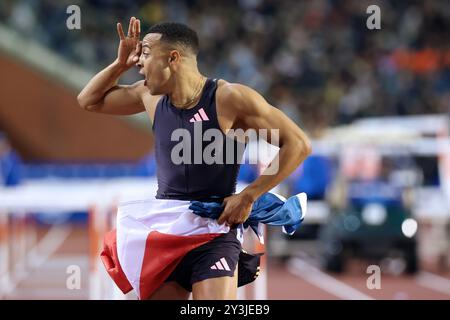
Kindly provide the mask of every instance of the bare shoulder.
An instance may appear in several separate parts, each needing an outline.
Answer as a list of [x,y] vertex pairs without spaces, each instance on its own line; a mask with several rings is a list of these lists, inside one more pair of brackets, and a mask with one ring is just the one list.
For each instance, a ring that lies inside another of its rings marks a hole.
[[226,105],[230,108],[237,109],[240,111],[247,110],[256,104],[265,103],[264,98],[256,91],[250,87],[239,83],[233,83],[222,80],[219,80],[216,95],[216,99],[218,103]]
[[235,100],[240,98],[251,90],[250,88],[244,85],[237,83],[233,83],[220,79],[222,80],[218,80],[218,85],[216,93],[217,98],[221,101],[225,102],[229,102],[231,100]]
[[238,83],[233,83],[222,80],[219,80],[216,95],[216,100],[219,105],[223,105],[227,107],[227,109],[231,109],[238,112],[249,113],[253,113],[259,109],[263,108],[268,106],[266,100],[255,90],[248,86]]

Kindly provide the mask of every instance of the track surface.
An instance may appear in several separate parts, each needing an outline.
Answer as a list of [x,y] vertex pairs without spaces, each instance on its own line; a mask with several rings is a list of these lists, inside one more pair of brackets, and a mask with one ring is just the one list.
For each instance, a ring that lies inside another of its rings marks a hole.
[[[267,270],[268,274],[268,299],[306,300],[329,299],[450,299],[450,270],[439,270],[436,263],[431,259],[421,261],[422,267],[421,271],[414,276],[400,275],[396,276],[391,274],[381,273],[381,288],[371,290],[367,288],[366,282],[370,275],[365,272],[369,263],[353,261],[346,272],[342,274],[332,274],[324,272],[317,267],[317,262],[312,258],[307,258],[299,252],[294,254],[294,258],[283,262],[269,258]],[[18,272],[13,276],[19,280],[17,284],[9,294],[3,299],[89,299],[89,271],[88,254],[89,248],[88,233],[84,225],[74,225],[64,229],[58,228],[48,243],[49,248],[53,243],[52,253],[43,259],[32,259],[29,267],[22,272]],[[79,266],[81,273],[81,289],[67,290],[66,283],[69,276],[67,272],[69,266]],[[247,286],[247,300],[252,298],[252,286]],[[37,239],[42,239],[47,230],[39,230]],[[133,295],[128,295],[128,299],[133,299]]]

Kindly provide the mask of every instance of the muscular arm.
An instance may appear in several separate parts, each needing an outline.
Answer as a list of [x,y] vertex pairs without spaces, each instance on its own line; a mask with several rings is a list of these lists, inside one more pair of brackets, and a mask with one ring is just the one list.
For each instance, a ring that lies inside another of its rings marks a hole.
[[117,61],[116,61],[110,65],[93,77],[83,89],[77,97],[79,104],[84,110],[102,113],[120,115],[128,115],[138,113],[145,111],[145,107],[142,100],[142,95],[145,88],[142,81],[137,82],[132,85],[117,85],[118,79],[127,68],[121,67]]
[[140,33],[140,21],[133,16],[130,20],[127,37],[124,33],[120,22],[117,25],[117,30],[120,41],[118,51],[118,56],[115,61],[92,78],[79,94],[77,98],[80,106],[86,110],[95,112],[119,115],[128,115],[138,113],[145,111],[145,106],[143,100],[146,93],[149,96],[147,91],[143,85],[144,81],[139,81],[132,85],[118,85],[118,80],[122,74],[135,65],[139,58],[141,52]]
[[266,100],[259,94],[250,88],[239,84],[225,84],[218,96],[218,104],[226,106],[228,116],[227,117],[234,128],[251,129],[259,130],[260,129],[268,129],[268,137],[267,141],[270,143],[276,142],[274,138],[270,133],[272,129],[278,129],[278,145],[280,149],[278,154],[271,163],[259,177],[239,194],[240,199],[228,201],[233,203],[227,205],[222,216],[220,217],[219,222],[239,223],[244,221],[250,213],[251,205],[257,198],[277,185],[293,172],[306,158],[311,152],[311,146],[309,140],[304,132],[290,119],[281,111],[268,104]]

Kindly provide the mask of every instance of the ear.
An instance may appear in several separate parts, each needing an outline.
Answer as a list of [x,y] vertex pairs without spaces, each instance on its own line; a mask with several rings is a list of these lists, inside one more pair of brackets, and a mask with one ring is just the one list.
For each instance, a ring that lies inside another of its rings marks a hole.
[[169,54],[169,60],[168,62],[170,63],[179,61],[181,56],[178,50],[172,50]]

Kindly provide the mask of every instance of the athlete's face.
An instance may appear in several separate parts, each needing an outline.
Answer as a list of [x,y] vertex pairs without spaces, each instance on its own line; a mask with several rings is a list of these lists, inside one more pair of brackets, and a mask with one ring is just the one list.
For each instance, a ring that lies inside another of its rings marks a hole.
[[151,33],[145,36],[142,42],[142,52],[139,61],[137,65],[140,69],[140,73],[145,76],[145,84],[152,95],[168,94],[170,90],[170,82],[172,71],[170,64],[170,52],[165,44],[160,42],[161,34]]

